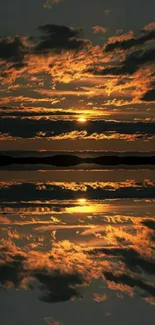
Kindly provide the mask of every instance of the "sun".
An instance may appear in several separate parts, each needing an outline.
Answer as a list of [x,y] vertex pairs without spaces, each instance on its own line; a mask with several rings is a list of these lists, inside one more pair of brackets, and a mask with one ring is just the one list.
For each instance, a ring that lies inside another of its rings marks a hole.
[[80,117],[78,120],[79,123],[85,123],[87,121],[85,117]]
[[81,204],[86,203],[87,202],[86,198],[79,198],[77,201]]

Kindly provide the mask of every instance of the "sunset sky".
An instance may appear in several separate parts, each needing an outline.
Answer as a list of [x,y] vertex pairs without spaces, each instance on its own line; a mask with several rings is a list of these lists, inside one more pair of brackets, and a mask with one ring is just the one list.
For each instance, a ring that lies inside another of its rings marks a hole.
[[87,0],[67,0],[41,1],[1,0],[0,5],[0,60],[1,64],[0,77],[0,114],[2,118],[0,140],[0,150],[29,150],[96,150],[137,151],[154,151],[155,137],[155,70],[154,66],[155,56],[155,41],[154,0],[119,1]]

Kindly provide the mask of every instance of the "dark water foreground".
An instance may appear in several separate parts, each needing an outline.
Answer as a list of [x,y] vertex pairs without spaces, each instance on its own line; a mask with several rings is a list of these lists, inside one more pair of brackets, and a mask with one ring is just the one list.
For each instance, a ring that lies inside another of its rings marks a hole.
[[[26,325],[30,324],[45,325],[87,325],[101,324],[112,325],[119,324],[154,325],[155,313],[155,174],[154,163],[155,157],[152,153],[140,156],[136,155],[106,154],[98,153],[84,157],[77,153],[73,154],[51,154],[46,152],[36,155],[32,153],[21,156],[17,154],[1,155],[0,184],[0,300],[0,311],[1,319],[0,324],[11,325]],[[40,165],[45,168],[39,171]],[[86,171],[85,166],[91,166]],[[112,167],[107,168],[106,164]]]

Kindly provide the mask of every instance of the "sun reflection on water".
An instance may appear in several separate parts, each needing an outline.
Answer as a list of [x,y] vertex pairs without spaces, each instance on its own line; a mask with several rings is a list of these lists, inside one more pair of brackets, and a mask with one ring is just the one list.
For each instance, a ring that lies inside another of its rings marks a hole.
[[66,207],[66,212],[71,213],[100,213],[104,211],[108,211],[109,209],[109,204],[103,204],[96,201],[92,201],[87,199],[88,198],[79,198],[75,201],[75,205],[70,207]]

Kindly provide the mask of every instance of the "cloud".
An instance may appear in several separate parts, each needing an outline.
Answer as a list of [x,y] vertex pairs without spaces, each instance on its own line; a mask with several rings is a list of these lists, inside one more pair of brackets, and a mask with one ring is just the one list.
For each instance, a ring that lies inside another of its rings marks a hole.
[[[85,39],[83,35],[82,30],[64,26],[49,24],[38,27],[42,35],[35,37],[22,37],[10,38],[8,37],[0,38],[0,58],[2,61],[0,77],[0,81],[4,85],[8,83],[12,86],[14,81],[19,77],[26,78],[26,74],[30,75],[30,80],[34,77],[36,82],[40,83],[39,79],[36,74],[40,74],[48,73],[55,78],[59,76],[59,79],[69,80],[69,74],[73,76],[73,65],[77,62],[79,67],[82,63],[74,57],[75,53],[81,57],[81,51],[88,49],[91,45],[90,41]],[[72,58],[69,59],[67,64],[67,58],[64,62],[64,55],[70,56],[68,51],[72,53]],[[68,69],[67,74],[64,72]],[[39,59],[39,65],[37,64]]]
[[[28,203],[33,205],[36,202],[40,200],[40,204],[44,202],[50,202],[50,200],[57,200],[59,204],[62,199],[67,200],[71,200],[75,198],[75,192],[77,192],[76,196],[81,195],[81,191],[88,196],[90,200],[98,199],[98,195],[102,200],[109,199],[115,199],[120,197],[125,198],[155,198],[155,183],[150,184],[146,182],[140,184],[129,180],[125,182],[114,182],[81,183],[49,183],[33,183],[13,184],[8,187],[2,187],[1,202],[7,202],[11,204],[11,202],[23,202]],[[63,228],[62,225],[53,226],[53,224],[57,224],[61,220],[54,219],[50,220],[50,224],[49,229],[53,230],[56,229]],[[1,224],[7,224],[12,221],[1,216],[0,220]],[[88,209],[91,208],[91,204],[88,204]],[[38,221],[38,225],[42,221]],[[45,229],[48,229],[47,224]],[[68,227],[65,225],[64,229]],[[34,222],[37,224],[37,221]],[[43,220],[42,224],[44,224]]]
[[93,295],[94,299],[94,301],[98,302],[102,302],[107,300],[110,298],[105,294],[94,293]]
[[142,224],[150,229],[155,230],[155,221],[151,219],[147,219],[143,221],[142,220]]
[[96,75],[117,75],[115,76],[124,75],[131,75],[135,73],[144,65],[155,61],[155,50],[154,48],[143,51],[135,51],[130,54],[119,64],[117,66],[113,66],[102,69],[102,67],[97,67],[87,70],[90,72],[91,72]]
[[18,37],[13,38],[9,37],[0,37],[0,67],[1,65],[0,74],[0,81],[1,85],[7,84],[8,83],[12,84],[14,80],[20,76],[22,75],[22,74],[27,68],[26,56],[28,52],[28,48],[26,46],[26,38]]
[[82,284],[82,280],[79,275],[73,274],[62,274],[58,271],[53,272],[51,275],[48,271],[44,270],[37,270],[31,274],[39,281],[40,285],[41,288],[43,292],[41,296],[40,295],[40,300],[41,300],[48,303],[55,303],[60,302],[67,301],[76,297],[76,298],[80,298],[81,296],[77,289],[75,287],[76,285],[80,285]]
[[150,23],[145,26],[144,27],[142,31],[147,32],[149,32],[155,30],[155,22],[152,22]]
[[[69,108],[73,113],[73,105],[77,113],[81,109],[86,110],[87,106],[91,98],[93,110],[89,110],[90,114],[96,117],[97,109],[103,114],[105,113],[100,108],[112,106],[114,107],[119,106],[140,105],[142,101],[150,102],[154,101],[153,91],[154,69],[154,55],[155,51],[153,45],[155,37],[154,22],[146,26],[137,37],[133,31],[123,35],[117,35],[110,37],[104,47],[100,45],[93,45],[91,41],[85,38],[81,29],[51,24],[47,24],[39,27],[40,35],[33,37],[0,38],[0,58],[2,65],[0,76],[1,89],[0,92],[0,105],[21,106],[24,112],[25,107],[39,106],[48,107],[52,105],[57,105],[62,101],[64,102],[61,111],[65,111],[64,106]],[[104,31],[105,26],[95,26],[94,32]],[[112,50],[107,50],[109,46],[115,47],[120,49],[117,54]],[[47,94],[47,89],[46,81],[50,82],[51,88]],[[144,45],[143,49],[139,46]],[[56,98],[62,96],[62,98]]]
[[146,272],[149,274],[154,274],[155,272],[155,261],[149,261],[142,257],[138,252],[131,248],[129,249],[120,248],[108,249],[104,248],[106,249],[102,249],[99,251],[103,253],[106,255],[114,256],[118,257],[125,263],[128,268],[134,272],[139,273],[140,270],[144,271],[142,272]]
[[22,286],[22,281],[27,282],[27,287],[33,288],[33,283],[32,279],[36,279],[34,283],[38,282],[38,287],[41,291],[41,296],[38,298],[41,300],[48,303],[53,303],[65,301],[75,298],[81,297],[79,291],[74,286],[82,284],[82,280],[80,276],[72,274],[61,274],[60,271],[54,271],[51,273],[45,269],[33,270],[28,272],[24,270],[23,263],[23,257],[17,256],[13,256],[13,260],[4,264],[0,265],[0,280],[1,284],[8,287],[12,283],[15,287],[19,288],[21,283]]
[[11,223],[11,221],[6,217],[4,217],[0,215],[0,224],[2,224],[6,225]]
[[[37,287],[40,291],[40,295],[39,299],[45,302],[49,303],[53,303],[66,301],[75,298],[80,298],[81,296],[80,292],[77,287],[80,285],[84,284],[84,280],[80,274],[71,272],[61,272],[60,269],[46,267],[41,266],[37,269],[37,259],[34,265],[24,255],[16,252],[6,246],[3,248],[1,248],[1,257],[3,257],[3,261],[1,261],[0,268],[0,283],[5,287],[9,289],[13,286],[17,288],[28,288],[33,290]],[[34,261],[41,254],[36,252],[36,255],[32,253],[29,257]],[[51,264],[47,257],[48,264],[52,266],[53,265],[52,261]],[[16,250],[15,248],[11,247]]]
[[128,33],[120,36],[116,36],[112,38],[111,37],[107,43],[106,45],[105,43],[104,51],[107,52],[111,52],[117,49],[122,50],[127,50],[131,48],[136,47],[142,46],[147,42],[155,40],[155,33],[154,24],[153,27],[151,30],[145,30],[142,36],[138,37],[134,36],[135,35],[131,32]]
[[26,259],[25,258],[24,256],[19,254],[15,255],[11,255],[10,253],[10,257],[11,261],[4,261],[3,264],[0,265],[0,281],[2,285],[7,285],[11,283],[16,287],[18,287],[20,283],[21,279],[22,262]]
[[[155,138],[155,136],[153,136],[138,134],[131,135],[131,134],[122,134],[114,132],[110,132],[100,133],[95,132],[91,134],[87,134],[89,133],[85,130],[86,131],[74,131],[53,136],[48,137],[46,133],[43,134],[43,137],[45,137],[52,140],[79,140],[77,139],[83,140],[81,139],[90,140],[125,140],[131,142],[133,142],[141,138],[142,139],[154,140]],[[40,132],[39,136],[42,137],[42,134]]]
[[[4,227],[10,238],[9,242],[5,241],[1,238],[0,245],[0,281],[3,287],[8,288],[15,287],[22,290],[29,289],[39,292],[39,299],[47,303],[53,303],[82,298],[84,289],[94,279],[99,279],[104,278],[104,289],[99,288],[99,292],[95,286],[95,293],[91,295],[95,301],[98,302],[108,299],[105,290],[105,286],[113,290],[119,290],[130,295],[138,294],[143,298],[150,303],[154,303],[155,289],[152,277],[155,271],[155,266],[153,256],[153,241],[150,236],[152,233],[152,228],[146,227],[143,221],[152,220],[147,217],[143,217],[147,212],[143,209],[145,201],[139,201],[135,205],[135,202],[126,200],[123,205],[118,201],[113,200],[114,204],[100,202],[99,205],[102,210],[97,210],[98,206],[94,201],[89,200],[85,202],[86,214],[80,213],[76,206],[80,204],[81,208],[85,208],[75,198],[79,196],[73,193],[74,198],[72,202],[65,200],[65,193],[69,191],[71,184],[56,183],[50,182],[45,183],[21,184],[20,182],[14,187],[12,180],[11,182],[2,184],[5,191],[12,187],[12,192],[16,192],[19,203],[20,198],[25,207],[26,198],[19,197],[18,193],[26,193],[30,194],[33,202],[33,210],[30,210],[30,203],[29,201],[28,215],[25,209],[19,212],[18,216],[13,212],[15,217],[11,222],[11,227]],[[126,186],[136,187],[140,190],[142,186],[153,186],[154,182],[146,180],[145,184],[126,179],[127,176],[123,176],[124,182],[113,182],[100,183],[92,182],[89,187],[89,182],[80,185],[89,188],[95,189],[96,192],[101,189],[106,189],[111,192],[117,188],[122,188],[122,192]],[[55,212],[51,212],[52,193],[54,192],[56,186],[56,194],[59,187],[63,188],[63,198],[61,210],[58,210],[58,200],[54,203],[57,208]],[[24,234],[25,247],[20,249],[14,245],[11,240],[16,240],[19,228],[20,240]],[[46,201],[51,204],[48,211],[46,204],[40,205],[44,201],[39,201],[38,192],[45,192]],[[58,231],[56,241],[51,241],[51,233],[54,229]],[[73,242],[66,240],[58,241],[60,233],[64,239],[71,234]],[[154,201],[147,201],[146,207],[151,204],[150,212],[153,216],[153,207]],[[70,215],[72,204],[75,212],[75,219]],[[36,233],[36,225],[41,223],[47,226],[41,228],[37,227]],[[73,183],[74,191],[80,184]],[[10,221],[13,210],[9,209]],[[37,195],[37,200],[35,206],[33,199]],[[87,228],[88,232],[85,235],[82,230]],[[49,191],[50,196],[47,199],[46,190]],[[34,189],[35,196],[31,191],[31,185]],[[56,218],[57,213],[60,213],[60,219]],[[129,216],[129,204],[132,212]],[[49,237],[50,245],[46,246]],[[45,232],[40,235],[38,230]],[[120,215],[115,213],[121,210]],[[75,236],[76,226],[78,231]],[[26,237],[26,229],[29,231]],[[83,187],[79,189],[86,191]],[[15,187],[19,189],[17,193]],[[15,196],[11,199],[15,200]],[[138,210],[134,208],[138,206]],[[98,215],[97,211],[101,211]],[[59,227],[59,220],[61,223]]]
[[147,91],[141,98],[142,101],[150,102],[154,102],[155,100],[155,89],[151,89]]
[[40,38],[41,40],[35,49],[36,53],[48,53],[52,51],[60,52],[63,50],[79,50],[86,46],[89,42],[86,40],[80,38],[81,32],[83,31],[64,26],[48,24],[49,25],[44,25],[39,27],[39,31],[43,34]]
[[145,282],[139,279],[135,278],[132,277],[126,274],[118,274],[116,275],[111,272],[104,272],[104,275],[107,281],[113,282],[117,284],[121,284],[126,285],[132,288],[138,287],[140,289],[145,292],[149,294],[150,296],[155,297],[155,286],[154,286],[151,284]]
[[44,8],[46,8],[50,9],[53,5],[57,4],[62,0],[46,0],[44,4],[43,5]]
[[153,297],[144,297],[144,301],[145,301],[154,306],[155,306],[155,298]]
[[[89,228],[89,226],[81,225],[63,225],[65,224],[57,225],[50,225],[49,222],[45,222],[43,226],[40,226],[34,229],[37,231],[46,232],[46,231],[49,232],[53,231],[55,232],[55,230],[61,230],[68,229],[66,230],[75,229],[82,229],[83,231],[83,228]],[[36,224],[37,226],[37,221]],[[53,238],[53,233],[52,236]],[[54,235],[55,238],[55,233]],[[42,221],[41,223],[43,223]],[[54,237],[53,239],[55,239]],[[39,222],[38,223],[39,225]]]
[[102,139],[104,140],[109,139],[113,140],[124,139],[128,141],[134,141],[140,139],[154,139],[155,133],[154,123],[131,122],[127,122],[101,121],[89,121],[82,126],[77,120],[76,125],[72,121],[68,120],[53,120],[47,116],[47,118],[43,116],[37,117],[15,117],[12,124],[12,117],[8,117],[2,118],[3,123],[1,123],[1,136],[5,138],[6,134],[13,137],[20,138],[50,138],[54,140],[69,139],[73,140],[78,139],[92,139],[97,140]]
[[107,28],[103,26],[97,26],[99,25],[95,26],[91,29],[93,29],[93,33],[95,34],[100,33],[106,33],[107,32]]
[[117,35],[119,35],[123,33],[123,29],[117,29],[116,32]]
[[0,38],[0,59],[1,59],[7,62],[12,62],[13,66],[18,69],[24,65],[23,61],[24,55],[25,46],[24,45],[19,37],[14,37],[16,38]]

